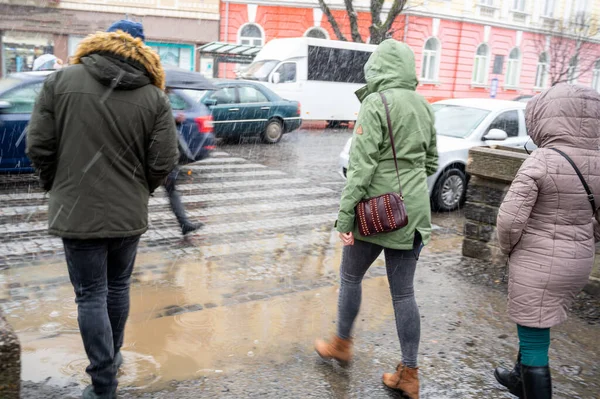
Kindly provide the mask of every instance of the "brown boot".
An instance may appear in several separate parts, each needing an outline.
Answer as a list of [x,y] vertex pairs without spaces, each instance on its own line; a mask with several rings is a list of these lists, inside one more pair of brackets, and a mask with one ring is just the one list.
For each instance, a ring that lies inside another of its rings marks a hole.
[[419,385],[418,368],[408,368],[401,363],[397,366],[397,370],[394,374],[388,373],[383,374],[383,383],[389,388],[402,391],[411,399],[419,399]]
[[315,351],[324,359],[334,359],[344,366],[348,365],[352,357],[352,339],[342,339],[335,335],[329,343],[323,340],[315,340]]

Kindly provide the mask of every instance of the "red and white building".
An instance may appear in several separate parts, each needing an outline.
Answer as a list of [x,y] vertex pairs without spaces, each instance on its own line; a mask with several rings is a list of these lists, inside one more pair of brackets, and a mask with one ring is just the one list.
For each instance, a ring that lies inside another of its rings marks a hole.
[[[533,94],[549,86],[549,53],[540,51],[540,30],[550,22],[569,18],[582,10],[596,16],[600,15],[600,2],[592,0],[465,0],[456,1],[430,0],[423,6],[412,8],[399,16],[394,24],[392,37],[407,43],[415,53],[420,82],[418,91],[429,98],[489,97],[492,78],[498,78],[497,98],[511,99],[520,95]],[[236,0],[222,0],[220,6],[220,41],[224,42],[260,46],[273,39],[306,36],[336,39],[330,24],[316,2],[311,0],[258,1]],[[591,51],[599,57],[595,67],[578,77],[577,83],[594,87],[600,91],[600,40],[596,40]],[[332,10],[345,37],[350,37],[349,21],[342,4],[331,3]],[[356,5],[361,35],[368,40],[371,17],[367,6]],[[501,73],[494,74],[493,63],[498,56],[503,56]],[[233,69],[222,64],[219,68],[219,76],[232,76]]]

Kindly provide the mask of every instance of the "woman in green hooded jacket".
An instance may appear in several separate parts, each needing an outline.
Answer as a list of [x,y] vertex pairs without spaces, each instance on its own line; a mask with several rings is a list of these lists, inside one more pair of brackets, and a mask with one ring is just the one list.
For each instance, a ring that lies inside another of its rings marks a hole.
[[[433,110],[424,98],[415,92],[418,83],[413,52],[406,44],[390,39],[380,44],[364,67],[367,86],[358,91],[357,95],[362,103],[354,131],[346,185],[343,191],[336,227],[344,244],[338,311],[337,333],[331,341],[316,340],[315,347],[321,357],[345,363],[351,361],[351,331],[361,303],[361,285],[363,277],[373,262],[384,252],[402,354],[402,361],[394,374],[384,374],[383,380],[387,387],[400,390],[412,398],[418,398],[419,392],[417,357],[420,335],[420,314],[415,300],[413,283],[416,266],[421,248],[429,242],[431,231],[431,215],[427,176],[434,174],[437,168],[437,152]],[[396,231],[367,236],[361,236],[356,222],[355,207],[360,201],[392,192],[403,193],[409,224]],[[386,111],[381,94],[387,99],[397,157],[400,186],[398,181],[388,129]]]

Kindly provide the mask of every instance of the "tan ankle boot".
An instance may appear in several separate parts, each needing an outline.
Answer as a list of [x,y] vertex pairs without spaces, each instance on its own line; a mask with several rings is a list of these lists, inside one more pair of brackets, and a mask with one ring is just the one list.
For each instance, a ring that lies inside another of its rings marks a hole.
[[383,383],[389,388],[403,391],[411,399],[419,399],[419,385],[418,368],[408,368],[401,363],[397,366],[397,370],[394,374],[388,373],[383,374]]
[[344,366],[348,365],[352,357],[352,339],[342,339],[335,335],[329,343],[323,340],[315,340],[315,351],[324,359],[334,359]]

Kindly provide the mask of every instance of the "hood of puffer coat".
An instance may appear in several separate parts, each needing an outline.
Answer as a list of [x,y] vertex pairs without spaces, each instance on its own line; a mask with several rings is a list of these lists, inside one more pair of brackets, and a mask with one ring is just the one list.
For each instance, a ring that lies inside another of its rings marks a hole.
[[415,59],[414,54],[410,47],[404,43],[392,39],[388,39],[381,43],[376,49],[370,57],[364,68],[367,85],[356,92],[357,96],[361,102],[370,94],[383,91],[394,88],[400,88],[410,90],[415,90],[418,84],[415,65]]
[[119,81],[118,89],[134,89],[151,83],[161,89],[165,89],[165,73],[160,61],[159,55],[149,47],[139,38],[134,38],[130,35],[122,31],[115,32],[100,32],[88,36],[80,43],[72,60],[72,64],[84,64],[96,80],[108,86],[114,81]]
[[562,83],[551,88],[530,100],[527,105],[525,115],[527,131],[536,145],[541,148],[547,147],[565,146],[593,150],[600,150],[600,93],[589,87]]

